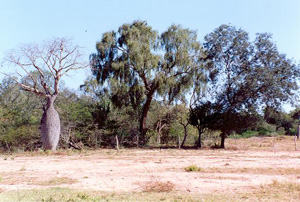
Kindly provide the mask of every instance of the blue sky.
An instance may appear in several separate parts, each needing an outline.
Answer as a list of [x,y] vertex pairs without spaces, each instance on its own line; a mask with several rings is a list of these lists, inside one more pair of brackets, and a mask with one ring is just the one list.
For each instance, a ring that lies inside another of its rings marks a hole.
[[[136,20],[146,20],[150,26],[161,33],[173,24],[180,24],[185,27],[198,31],[198,39],[203,42],[203,37],[222,24],[226,24],[230,23],[238,28],[242,28],[250,33],[251,38],[254,39],[255,33],[268,32],[273,34],[273,39],[276,43],[280,52],[287,54],[288,57],[300,61],[300,0],[0,0],[0,25],[1,29],[0,38],[0,62],[6,51],[14,48],[22,43],[40,42],[55,37],[65,37],[72,38],[74,42],[82,47],[86,55],[87,60],[90,53],[95,52],[95,44],[101,37],[104,32],[115,30],[121,25],[125,23],[130,23]],[[90,74],[89,70],[79,72],[71,73],[71,78],[64,78],[66,85],[70,88],[77,89],[84,79]],[[0,79],[4,76],[0,75]]]

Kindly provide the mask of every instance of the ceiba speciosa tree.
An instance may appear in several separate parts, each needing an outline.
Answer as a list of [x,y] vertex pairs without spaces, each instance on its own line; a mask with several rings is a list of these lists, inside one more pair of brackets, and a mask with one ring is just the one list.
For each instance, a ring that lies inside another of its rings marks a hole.
[[[47,41],[42,44],[27,44],[10,51],[5,57],[4,64],[8,64],[10,68],[16,68],[16,72],[12,74],[3,73],[7,76],[11,77],[23,90],[31,92],[46,99],[46,104],[43,108],[44,112],[41,121],[41,138],[44,149],[49,150],[56,150],[59,141],[60,131],[60,119],[58,114],[54,107],[54,102],[59,93],[59,83],[62,77],[70,71],[87,67],[88,65],[82,61],[82,53],[81,53],[78,46],[72,44],[70,40],[63,38],[57,38]],[[18,68],[23,71],[20,73],[18,72]]]

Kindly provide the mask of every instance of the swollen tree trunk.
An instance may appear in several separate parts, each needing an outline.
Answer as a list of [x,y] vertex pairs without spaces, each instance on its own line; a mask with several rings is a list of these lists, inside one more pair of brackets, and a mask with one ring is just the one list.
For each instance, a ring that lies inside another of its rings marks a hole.
[[138,135],[137,142],[137,146],[139,147],[140,144],[143,145],[146,143],[146,121],[148,112],[150,108],[150,106],[152,99],[152,95],[148,95],[150,96],[147,96],[147,98],[146,102],[143,107],[142,112],[141,118],[140,121],[140,125],[139,132],[140,138]]
[[44,111],[41,122],[41,138],[43,146],[45,150],[56,150],[59,141],[60,131],[60,119],[58,114],[54,107],[54,102],[56,98],[56,95],[51,96],[47,97],[47,105],[45,109],[44,107]]

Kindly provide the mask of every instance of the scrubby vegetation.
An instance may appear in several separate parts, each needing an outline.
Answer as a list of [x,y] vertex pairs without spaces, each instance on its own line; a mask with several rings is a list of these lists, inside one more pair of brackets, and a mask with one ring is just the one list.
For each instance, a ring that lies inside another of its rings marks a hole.
[[[115,148],[117,137],[120,147],[136,147],[136,139],[135,137],[138,132],[138,114],[129,107],[120,109],[114,106],[107,101],[96,101],[85,95],[79,96],[75,93],[65,89],[61,94],[56,103],[57,109],[61,116],[62,130],[59,148],[73,148],[77,149],[88,148]],[[18,150],[33,151],[41,147],[39,127],[40,117],[42,113],[42,100],[35,98],[11,85],[5,86],[6,81],[4,80],[1,86],[0,99],[1,104],[0,109],[1,116],[0,129],[0,143],[2,151],[6,151],[10,152]],[[165,106],[158,102],[153,102],[149,112],[148,121],[147,142],[146,147],[195,147],[198,143],[198,133],[196,128],[189,124],[188,115],[190,110],[184,105]],[[247,128],[242,131],[231,133],[230,138],[247,138],[256,136],[263,137],[283,135],[296,135],[296,130],[299,120],[290,118],[296,113],[294,111],[287,113],[278,111],[278,113],[287,118],[280,120],[276,123],[267,123],[263,115],[260,117],[261,121],[254,127]],[[203,133],[201,141],[204,147],[218,147],[220,144],[220,131],[208,130]],[[285,129],[282,124],[288,125]],[[183,122],[187,125],[184,128]]]
[[[284,112],[281,107],[283,103],[289,103],[295,98],[298,87],[299,65],[279,52],[270,34],[258,34],[254,41],[250,41],[247,32],[230,25],[222,25],[204,37],[203,42],[199,41],[195,31],[175,25],[170,26],[166,31],[160,34],[144,21],[136,21],[130,24],[125,24],[115,31],[104,33],[96,47],[96,53],[90,54],[90,64],[92,68],[92,75],[87,78],[84,84],[78,83],[80,90],[73,92],[61,85],[60,95],[54,104],[60,116],[61,126],[61,133],[59,148],[72,148],[80,150],[85,148],[160,147],[225,147],[226,137],[243,138],[258,136],[297,135],[299,108],[289,113]],[[0,146],[2,151],[27,150],[35,150],[42,147],[40,136],[41,127],[40,120],[47,101],[42,98],[33,96],[26,92],[36,88],[39,95],[48,95],[37,82],[38,70],[26,69],[28,65],[21,65],[28,75],[19,80],[9,75],[0,83]],[[55,68],[41,74],[42,86],[54,74]],[[57,91],[58,85],[54,78],[55,87]]]

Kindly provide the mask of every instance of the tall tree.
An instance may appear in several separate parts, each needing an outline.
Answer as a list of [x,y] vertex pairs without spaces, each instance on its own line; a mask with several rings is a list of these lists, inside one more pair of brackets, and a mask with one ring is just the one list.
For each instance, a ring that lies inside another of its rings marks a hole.
[[15,83],[20,86],[23,90],[34,93],[36,95],[45,98],[47,103],[44,108],[44,112],[41,121],[41,134],[43,146],[46,149],[55,150],[59,141],[60,129],[60,121],[59,116],[54,107],[54,102],[59,93],[59,84],[62,76],[66,75],[69,71],[83,68],[88,66],[82,61],[82,54],[80,51],[78,46],[74,46],[71,41],[64,38],[58,38],[48,41],[42,44],[31,44],[23,45],[7,54],[4,62],[9,65],[10,68],[17,68],[22,70],[22,73],[17,72],[16,74],[5,74],[14,79]]
[[200,64],[201,52],[201,46],[197,40],[196,32],[173,25],[165,32],[161,36],[143,21],[136,21],[131,24],[124,24],[116,31],[108,32],[104,34],[100,42],[96,44],[97,53],[91,55],[90,59],[93,69],[93,73],[103,87],[109,86],[112,101],[119,106],[130,104],[137,107],[141,106],[139,133],[137,144],[146,144],[146,121],[151,102],[157,96],[162,96],[171,101],[189,91],[190,87],[200,81],[200,73],[202,69]]
[[221,147],[225,147],[225,138],[233,131],[237,130],[237,127],[241,128],[248,127],[249,122],[256,120],[255,113],[261,110],[263,105],[278,107],[284,102],[292,101],[298,88],[297,81],[299,77],[299,70],[297,65],[291,60],[286,58],[285,54],[280,54],[277,49],[275,44],[271,41],[271,34],[258,34],[254,42],[250,42],[248,33],[241,29],[237,29],[233,26],[229,25],[222,25],[206,36],[205,37],[204,47],[206,48],[207,62],[207,66],[210,71],[208,88],[210,96],[204,98],[210,100],[214,106],[219,106],[216,111],[219,115],[219,120],[214,124],[210,126],[215,129],[221,130]]

